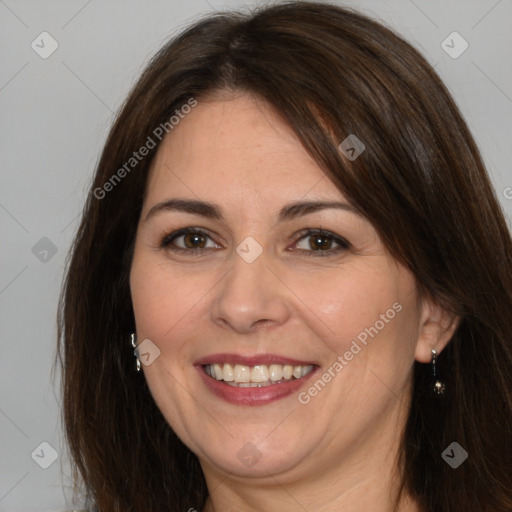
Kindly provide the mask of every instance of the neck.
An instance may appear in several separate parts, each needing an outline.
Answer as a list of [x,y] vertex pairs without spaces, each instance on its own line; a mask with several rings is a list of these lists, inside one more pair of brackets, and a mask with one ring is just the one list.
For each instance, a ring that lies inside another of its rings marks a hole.
[[[238,511],[251,512],[261,512],[278,509],[282,512],[296,512],[300,510],[314,510],[318,512],[337,512],[341,511],[350,512],[421,512],[421,508],[417,502],[407,495],[402,495],[400,499],[388,497],[388,490],[379,485],[373,486],[368,486],[369,481],[349,490],[338,492],[335,500],[329,502],[318,493],[309,496],[305,496],[305,488],[300,492],[294,489],[290,490],[287,486],[281,486],[276,478],[276,489],[263,488],[248,490],[230,488],[230,481],[228,477],[223,484],[227,486],[224,490],[216,489],[207,499],[202,512]],[[315,508],[318,504],[319,508]]]

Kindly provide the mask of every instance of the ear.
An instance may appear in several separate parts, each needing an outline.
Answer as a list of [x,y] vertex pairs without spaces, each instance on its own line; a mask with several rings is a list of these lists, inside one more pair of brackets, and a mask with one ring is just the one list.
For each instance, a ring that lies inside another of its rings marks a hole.
[[460,317],[450,312],[434,301],[430,298],[423,298],[420,308],[420,321],[418,338],[415,353],[415,358],[418,362],[425,363],[430,363],[432,359],[432,349],[435,349],[439,355],[452,337],[460,321]]

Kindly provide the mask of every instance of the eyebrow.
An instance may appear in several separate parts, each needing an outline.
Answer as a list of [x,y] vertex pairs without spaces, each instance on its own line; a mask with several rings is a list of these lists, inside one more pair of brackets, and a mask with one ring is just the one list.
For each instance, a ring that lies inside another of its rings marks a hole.
[[[178,211],[202,216],[206,218],[223,221],[223,216],[222,209],[218,206],[212,203],[198,200],[180,199],[170,199],[159,203],[152,207],[146,215],[145,222],[157,214],[166,211]],[[352,206],[347,203],[332,201],[297,201],[284,206],[280,211],[277,218],[279,222],[289,221],[324,209],[339,209],[360,215],[358,211]]]

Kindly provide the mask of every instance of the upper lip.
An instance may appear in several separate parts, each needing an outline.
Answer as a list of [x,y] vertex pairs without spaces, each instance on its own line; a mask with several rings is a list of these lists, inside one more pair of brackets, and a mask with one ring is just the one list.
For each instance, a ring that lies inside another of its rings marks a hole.
[[223,364],[225,363],[235,365],[237,364],[246,366],[269,365],[274,364],[298,366],[316,365],[313,362],[303,361],[288,357],[274,354],[260,354],[249,356],[231,353],[217,353],[201,358],[195,361],[194,365]]

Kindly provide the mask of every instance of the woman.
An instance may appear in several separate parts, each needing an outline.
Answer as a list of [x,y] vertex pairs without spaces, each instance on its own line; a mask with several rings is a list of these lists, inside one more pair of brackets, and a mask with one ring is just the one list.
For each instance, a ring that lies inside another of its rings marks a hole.
[[350,10],[319,3],[291,2],[263,9],[252,15],[216,14],[196,24],[165,46],[152,60],[121,109],[102,154],[73,249],[61,300],[60,335],[65,425],[77,482],[82,481],[91,506],[101,511],[203,510],[414,511],[512,511],[511,239],[475,143],[448,92],[427,62],[408,44],[382,25]]

